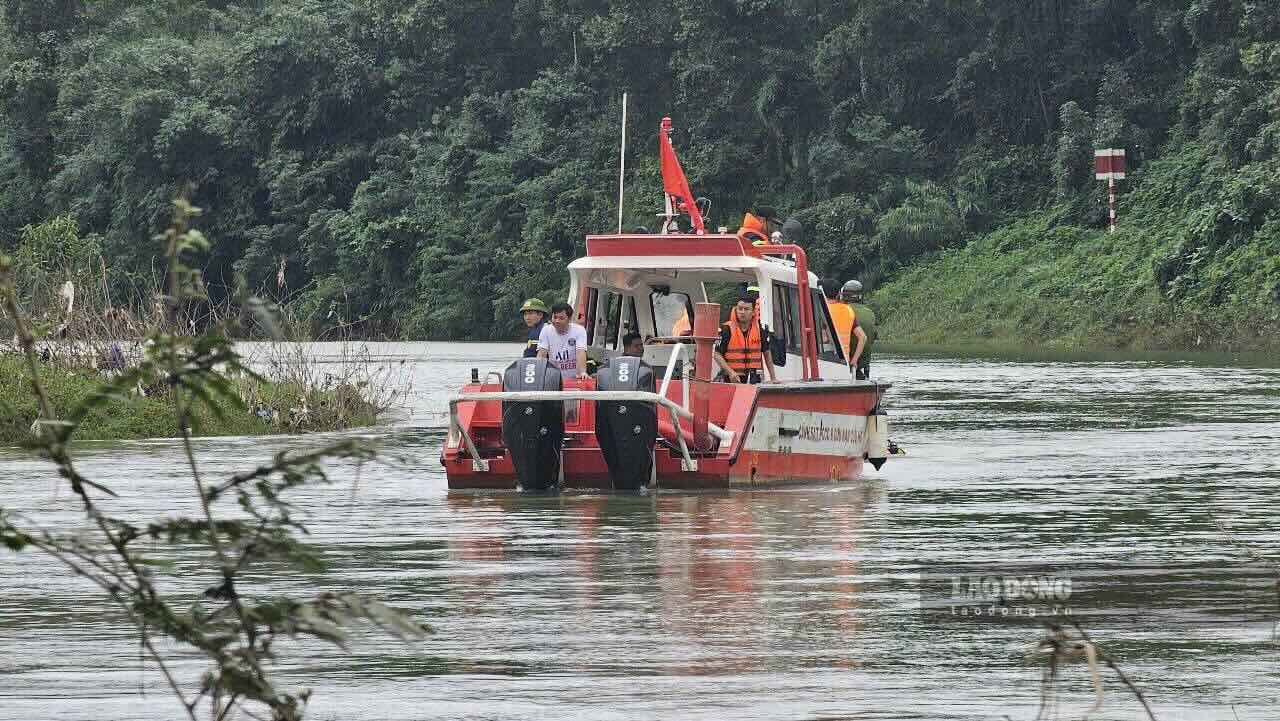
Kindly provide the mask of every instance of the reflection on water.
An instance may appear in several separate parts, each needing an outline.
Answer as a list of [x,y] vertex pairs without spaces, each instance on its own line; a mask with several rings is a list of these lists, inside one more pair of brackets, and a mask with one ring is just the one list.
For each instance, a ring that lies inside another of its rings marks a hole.
[[[353,586],[421,614],[438,634],[410,647],[361,631],[349,654],[306,641],[281,649],[287,681],[315,687],[314,719],[637,719],[1034,718],[1038,702],[1038,667],[1025,657],[1039,635],[1033,625],[950,622],[921,612],[920,571],[958,564],[1033,564],[1229,568],[1250,561],[1241,543],[1267,550],[1277,546],[1270,508],[1280,468],[1280,372],[1268,369],[1211,368],[1179,362],[1022,363],[885,356],[877,369],[896,384],[889,397],[894,439],[909,451],[860,484],[721,494],[519,496],[448,492],[438,461],[447,395],[476,368],[497,369],[516,356],[516,346],[493,344],[386,344],[372,347],[376,362],[405,363],[414,385],[404,422],[362,433],[382,444],[383,464],[335,468],[333,485],[306,489],[294,497],[330,570],[311,576],[266,579],[271,592],[300,594]],[[152,670],[141,668],[135,641],[94,593],[37,555],[0,556],[0,719],[170,719],[177,715]],[[1194,628],[1131,623],[1109,617],[1093,630],[1152,699],[1160,719],[1266,718],[1275,703],[1275,644],[1268,624],[1233,623]],[[194,510],[172,441],[84,444],[84,468],[122,492],[113,508],[140,521]],[[0,503],[55,525],[79,522],[75,505],[40,463],[0,450]],[[297,441],[289,438],[200,440],[196,448],[211,474],[230,474]],[[1090,598],[1120,607],[1179,604],[1178,583],[1169,590],[1104,590]],[[1118,688],[1108,688],[1103,718],[1141,718],[1141,710]],[[1084,680],[1063,696],[1063,718],[1080,717],[1094,700]],[[1202,580],[1190,587],[1211,601],[1216,586]],[[200,665],[180,662],[179,673],[194,679]],[[179,555],[187,575],[207,571]]]

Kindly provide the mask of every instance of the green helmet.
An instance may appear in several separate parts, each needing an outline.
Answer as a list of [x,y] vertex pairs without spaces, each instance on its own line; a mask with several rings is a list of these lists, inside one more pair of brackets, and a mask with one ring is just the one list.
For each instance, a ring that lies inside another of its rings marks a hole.
[[842,298],[860,298],[863,293],[863,285],[857,280],[850,280],[845,283],[842,288],[840,294]]
[[541,299],[537,298],[531,298],[526,300],[520,309],[521,313],[528,311],[535,311],[543,313],[545,315],[549,315],[550,313],[549,309]]

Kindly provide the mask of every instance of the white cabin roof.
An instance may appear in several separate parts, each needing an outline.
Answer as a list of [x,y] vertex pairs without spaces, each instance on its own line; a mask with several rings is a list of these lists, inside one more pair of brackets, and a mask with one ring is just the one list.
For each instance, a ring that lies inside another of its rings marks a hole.
[[775,265],[771,261],[745,256],[666,256],[645,255],[647,256],[591,256],[578,258],[568,265],[569,270],[592,270],[596,269],[619,270],[720,270],[724,269],[743,270],[753,270],[765,265]]
[[[640,256],[590,256],[577,258],[567,266],[570,271],[590,274],[598,278],[605,277],[592,271],[615,271],[626,272],[629,276],[661,275],[678,273],[703,272],[712,275],[719,273],[742,273],[795,284],[796,272],[794,262],[787,260],[736,255],[699,256],[681,255],[670,256],[644,255]],[[607,272],[607,276],[615,278],[615,284],[625,287],[632,284],[620,281],[621,275]],[[809,283],[814,288],[818,287],[818,277],[811,270]]]

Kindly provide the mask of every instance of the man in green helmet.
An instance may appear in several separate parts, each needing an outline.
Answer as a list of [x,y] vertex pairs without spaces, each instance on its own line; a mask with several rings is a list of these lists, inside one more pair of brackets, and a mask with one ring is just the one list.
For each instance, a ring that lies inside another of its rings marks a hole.
[[527,341],[523,353],[523,357],[537,357],[537,346],[541,331],[547,319],[550,310],[540,298],[529,298],[522,306],[520,310],[527,329]]
[[876,318],[874,312],[862,302],[864,293],[862,284],[856,280],[850,280],[841,288],[841,300],[845,302],[853,312],[854,317],[848,346],[852,349],[849,360],[849,367],[854,370],[855,379],[865,380],[869,378],[870,352],[877,337]]

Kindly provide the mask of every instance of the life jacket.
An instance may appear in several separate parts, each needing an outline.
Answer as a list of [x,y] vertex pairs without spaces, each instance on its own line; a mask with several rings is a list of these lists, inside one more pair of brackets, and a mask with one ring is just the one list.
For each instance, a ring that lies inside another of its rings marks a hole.
[[692,333],[691,326],[687,311],[683,311],[681,316],[673,324],[671,332],[671,336],[681,336]]
[[736,320],[731,320],[723,324],[730,329],[730,339],[724,355],[724,359],[731,369],[740,374],[753,370],[760,371],[763,367],[761,352],[761,332],[759,323],[752,320],[749,332],[745,337]]
[[742,224],[736,235],[745,244],[749,245],[759,242],[769,243],[766,225],[764,221],[751,213],[747,212],[744,216]]
[[833,325],[835,334],[844,352],[844,358],[848,359],[850,355],[850,338],[855,318],[854,310],[847,304],[838,300],[827,299],[827,304]]

